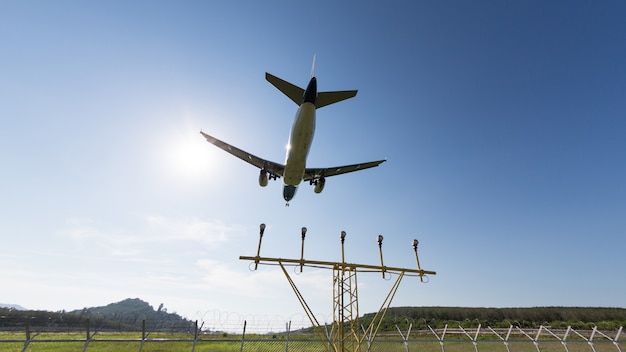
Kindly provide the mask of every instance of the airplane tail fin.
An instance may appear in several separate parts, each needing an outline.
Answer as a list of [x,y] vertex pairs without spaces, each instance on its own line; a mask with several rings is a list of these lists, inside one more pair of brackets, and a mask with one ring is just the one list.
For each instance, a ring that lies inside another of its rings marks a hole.
[[[316,103],[316,108],[320,108],[341,101],[354,97],[357,94],[357,90],[353,90],[349,91],[341,91],[323,92],[319,92],[317,96]],[[311,78],[315,77],[314,76],[315,63],[316,59],[316,54],[314,54],[312,66],[311,71]]]
[[298,105],[302,104],[302,100],[304,95],[304,89],[301,88],[293,84],[281,79],[266,72],[266,80],[282,92],[294,102]]
[[[296,104],[299,105],[302,103],[305,90],[293,84],[266,72],[266,80],[288,97]],[[316,108],[320,108],[338,102],[354,97],[358,91],[356,90],[351,90],[349,91],[342,91],[320,92],[318,93],[316,103]],[[313,74],[314,66],[311,73]]]
[[313,78],[314,77],[315,65],[316,58],[316,54],[314,54],[313,59],[311,70],[311,73],[310,78]]

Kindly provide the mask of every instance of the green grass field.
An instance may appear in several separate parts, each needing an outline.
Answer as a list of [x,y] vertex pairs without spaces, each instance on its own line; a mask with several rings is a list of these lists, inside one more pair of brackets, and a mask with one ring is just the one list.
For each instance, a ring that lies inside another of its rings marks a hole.
[[[142,344],[141,333],[99,333],[94,335],[87,345],[86,352],[122,352],[129,351],[166,352],[193,351],[206,352],[239,351],[242,346],[241,335],[200,335],[194,345],[192,334],[172,334],[156,333],[150,334]],[[25,350],[31,352],[79,352],[85,350],[86,340],[85,333],[42,333],[31,335],[31,341]],[[462,336],[446,336],[443,347],[432,335],[414,335],[408,342],[408,351],[431,352],[476,352],[475,346],[469,339]],[[284,335],[246,335],[243,344],[243,352],[258,352],[287,351],[287,342]],[[573,338],[567,341],[567,352],[598,352],[619,352],[616,345],[605,339],[594,340],[593,349],[585,340]],[[326,351],[316,335],[292,334],[289,339],[289,350],[303,352]],[[406,352],[406,347],[402,339],[397,335],[390,334],[379,336],[374,342],[371,351],[388,352]],[[24,332],[0,332],[0,351],[5,352],[22,351],[24,347]],[[493,339],[494,336],[485,336],[484,339],[478,339],[476,348],[481,352],[507,352],[506,346],[500,341]],[[537,347],[529,339],[516,336],[509,340],[509,352],[537,352]],[[543,338],[538,341],[540,352],[566,352],[565,346],[555,338]],[[367,345],[364,341],[361,351],[367,351]]]

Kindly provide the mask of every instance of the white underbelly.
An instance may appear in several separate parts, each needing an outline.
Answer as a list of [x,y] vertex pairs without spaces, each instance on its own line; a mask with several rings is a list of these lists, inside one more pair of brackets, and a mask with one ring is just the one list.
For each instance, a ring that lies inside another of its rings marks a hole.
[[284,172],[283,176],[285,184],[292,185],[298,185],[302,180],[306,166],[306,161],[314,135],[315,127],[315,106],[311,103],[304,103],[297,111],[292,128],[288,146]]

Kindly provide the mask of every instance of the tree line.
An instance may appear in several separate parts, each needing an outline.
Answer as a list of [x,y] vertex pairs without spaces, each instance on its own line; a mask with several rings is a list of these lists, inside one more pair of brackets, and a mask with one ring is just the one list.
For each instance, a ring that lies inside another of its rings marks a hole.
[[[443,328],[446,324],[453,327],[474,328],[480,325],[484,327],[489,326],[496,328],[501,327],[518,326],[522,328],[535,328],[542,325],[557,328],[565,328],[569,326],[576,329],[583,329],[597,327],[604,330],[612,330],[626,325],[626,309],[622,308],[588,307],[541,307],[519,308],[481,308],[459,307],[394,307],[388,309],[381,326],[381,330],[396,330],[395,326],[406,329],[411,324],[414,329]],[[364,315],[360,320],[366,327],[374,317],[374,313]]]
[[[446,324],[452,327],[476,328],[479,324],[484,327],[507,328],[512,325],[524,328],[536,328],[542,325],[557,328],[591,329],[595,326],[602,330],[613,330],[626,325],[626,308],[585,307],[543,307],[521,308],[480,308],[458,307],[394,307],[388,309],[381,325],[381,331],[395,331],[397,326],[405,331],[411,325],[413,329],[443,328]],[[180,332],[193,331],[195,323],[167,310],[162,303],[156,310],[146,302],[139,299],[129,299],[101,307],[86,308],[70,312],[62,311],[55,312],[45,311],[19,310],[8,308],[0,308],[0,330],[22,329],[26,321],[33,327],[46,328],[52,330],[61,330],[84,329],[88,319],[91,329],[113,331],[141,331],[144,320],[148,331]],[[360,318],[358,323],[368,326],[376,313],[369,313]]]

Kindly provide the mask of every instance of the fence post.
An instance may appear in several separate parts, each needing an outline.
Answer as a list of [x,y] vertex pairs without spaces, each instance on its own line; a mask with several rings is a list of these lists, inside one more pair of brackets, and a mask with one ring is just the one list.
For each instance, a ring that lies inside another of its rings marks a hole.
[[595,326],[594,329],[592,333],[590,338],[588,339],[580,333],[574,329],[571,329],[574,333],[580,337],[585,340],[592,350],[594,352],[596,352],[593,342],[593,337],[595,333]]
[[26,351],[31,339],[30,325],[30,321],[29,318],[26,318],[25,323],[25,327],[26,339],[24,343],[24,346],[22,351]]
[[412,322],[409,326],[406,337],[403,334],[399,328],[398,325],[395,325],[396,328],[403,340],[403,344],[404,342],[406,352],[409,352],[409,347],[408,340],[412,326]]
[[139,352],[142,352],[143,346],[146,340],[146,321],[144,318],[142,321],[142,338],[140,343]]
[[616,347],[619,352],[621,352],[621,350],[619,344],[619,336],[621,333],[623,329],[623,326],[619,326],[621,327],[619,328],[615,338],[612,342]]
[[507,352],[510,352],[509,342],[508,342],[513,326],[514,325],[510,325],[508,332],[505,338],[504,338],[493,329],[490,327],[488,327],[496,336],[502,340],[507,350]]
[[553,332],[546,327],[544,327],[542,328],[558,340],[563,346],[565,350],[565,352],[569,352],[569,349],[568,349],[566,340],[570,330],[570,328],[569,326],[565,333],[563,338],[561,338]]
[[442,351],[443,352],[445,352],[444,341],[445,334],[447,330],[448,324],[445,324],[443,332],[440,338],[436,332],[435,332],[429,324],[428,327],[431,331],[436,337],[440,344]]
[[516,328],[523,334],[531,340],[535,346],[537,352],[541,352],[538,341],[541,331],[542,327],[541,325],[539,329],[538,330],[537,335],[534,339],[528,334],[518,326]]
[[85,352],[86,351],[91,339],[90,332],[90,320],[88,317],[86,320],[86,338],[85,343],[83,348],[83,352]]
[[289,338],[291,322],[290,320],[287,324],[286,322],[286,352],[290,351],[289,350]]
[[192,345],[192,352],[196,351],[195,350],[195,346],[197,342],[198,336],[198,320],[196,320],[194,326],[194,339]]
[[[333,331],[334,327],[331,327],[331,331],[329,333],[328,329],[328,325],[326,322],[324,325],[325,330],[325,334],[327,341],[327,345],[325,346],[327,350],[327,351],[331,351],[333,347],[332,346],[332,339]],[[367,351],[369,352],[369,340],[368,343],[368,349]]]
[[367,351],[369,352],[371,349],[371,339],[373,332],[373,330],[370,330],[368,335],[367,333],[366,335],[366,331],[363,325],[364,324],[361,324],[362,332],[363,330],[365,341],[366,339],[367,347]]
[[481,326],[481,324],[479,324],[474,337],[472,337],[460,324],[459,327],[464,334],[468,336],[468,337],[472,342],[475,349],[475,352],[479,352],[479,350],[477,344],[477,338],[478,338]]
[[245,319],[244,322],[242,337],[240,349],[240,352],[244,351],[243,350],[244,343],[245,337],[246,328],[247,322]]

